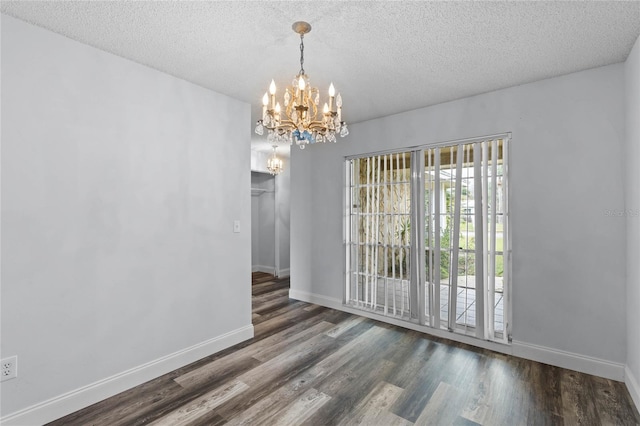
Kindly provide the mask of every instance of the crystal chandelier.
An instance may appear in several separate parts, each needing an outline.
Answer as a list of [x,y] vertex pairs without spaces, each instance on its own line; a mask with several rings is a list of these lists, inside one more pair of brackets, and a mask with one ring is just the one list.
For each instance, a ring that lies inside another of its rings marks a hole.
[[276,87],[273,79],[270,85],[269,90],[262,99],[262,119],[258,121],[255,130],[258,135],[263,135],[265,127],[268,131],[268,142],[273,143],[295,143],[303,149],[306,144],[320,142],[336,142],[336,133],[343,137],[347,136],[349,132],[347,125],[342,119],[342,98],[339,92],[337,95],[332,83],[329,88],[329,102],[324,104],[320,116],[318,109],[320,102],[319,90],[311,86],[303,66],[304,62],[304,46],[303,42],[304,34],[310,32],[312,26],[306,22],[300,21],[292,24],[292,29],[300,35],[300,61],[301,69],[294,79],[291,86],[286,88],[283,99],[283,107],[276,100]]
[[281,159],[277,158],[277,152],[276,154],[277,146],[273,144],[273,151],[272,155],[267,161],[267,168],[269,171],[271,175],[276,175],[283,171],[283,163]]

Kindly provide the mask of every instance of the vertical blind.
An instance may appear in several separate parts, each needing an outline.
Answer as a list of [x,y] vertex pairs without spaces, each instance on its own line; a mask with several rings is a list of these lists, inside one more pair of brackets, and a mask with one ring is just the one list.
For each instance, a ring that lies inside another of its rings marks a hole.
[[508,340],[510,309],[508,198],[508,156],[509,134],[495,137],[421,148],[410,151],[375,155],[347,160],[347,193],[348,213],[346,303],[355,307],[441,329],[473,335],[480,338],[504,342]]
[[407,317],[409,313],[409,295],[411,244],[411,199],[410,195],[411,185],[410,175],[411,165],[411,155],[406,153],[396,153],[368,157],[349,161],[350,184],[349,189],[351,210],[350,219],[350,276],[348,289],[349,301],[359,307],[367,308],[398,317]]

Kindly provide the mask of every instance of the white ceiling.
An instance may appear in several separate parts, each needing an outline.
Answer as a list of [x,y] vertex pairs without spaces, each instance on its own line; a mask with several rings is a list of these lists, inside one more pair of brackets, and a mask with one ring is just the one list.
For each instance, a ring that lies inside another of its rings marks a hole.
[[[2,12],[80,41],[252,104],[252,127],[260,112],[261,98],[273,77],[280,88],[288,84],[299,69],[299,36],[291,30],[291,24],[298,20],[308,21],[314,29],[305,36],[305,68],[313,85],[325,91],[331,80],[344,98],[343,117],[349,124],[594,67],[624,61],[640,33],[640,1],[501,2],[357,1],[212,1],[208,2],[176,1],[131,2],[127,1],[4,1],[0,4]],[[261,147],[258,138],[254,137],[254,147]]]

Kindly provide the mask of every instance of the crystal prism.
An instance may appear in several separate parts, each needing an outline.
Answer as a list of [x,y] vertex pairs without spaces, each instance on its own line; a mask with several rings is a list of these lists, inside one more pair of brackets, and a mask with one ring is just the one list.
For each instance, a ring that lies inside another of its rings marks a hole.
[[256,125],[255,132],[255,133],[261,136],[264,134],[264,126],[260,122]]
[[343,123],[341,127],[340,134],[341,137],[344,137],[348,135],[349,133],[349,129],[348,131],[347,124],[345,123]]
[[340,93],[339,92],[336,98],[336,106],[338,107],[342,107],[342,98]]

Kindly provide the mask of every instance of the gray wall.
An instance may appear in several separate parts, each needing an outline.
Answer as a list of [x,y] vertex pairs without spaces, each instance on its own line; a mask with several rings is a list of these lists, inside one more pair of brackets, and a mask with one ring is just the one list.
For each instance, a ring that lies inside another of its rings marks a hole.
[[276,227],[279,241],[279,275],[284,276],[289,275],[290,261],[290,177],[291,171],[289,157],[282,157],[284,170],[275,177],[275,185],[276,189],[275,196]]
[[[3,415],[89,384],[251,324],[250,285],[250,152],[249,105],[2,15],[2,356],[19,355],[19,378],[2,383],[2,411]],[[241,221],[242,232],[233,234],[233,220]]]
[[640,408],[640,260],[640,218],[638,214],[640,210],[640,39],[639,37],[626,63],[626,145],[625,149],[626,171],[625,209],[632,214],[626,216],[627,234],[627,272],[627,359],[628,371],[634,376],[635,384],[634,395],[636,403]]
[[313,145],[302,151],[292,149],[291,204],[291,291],[311,293],[322,298],[342,300],[344,283],[343,210],[344,156],[512,131],[511,169],[513,252],[513,338],[518,341],[620,363],[626,360],[625,301],[625,223],[606,216],[605,210],[624,208],[622,150],[624,140],[624,64],[616,64],[476,96],[353,125],[349,136],[335,144]]

